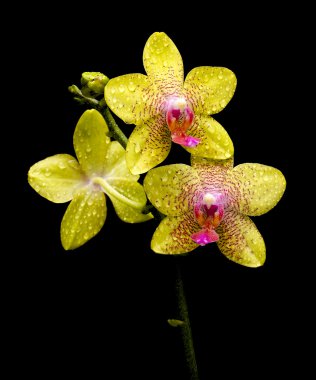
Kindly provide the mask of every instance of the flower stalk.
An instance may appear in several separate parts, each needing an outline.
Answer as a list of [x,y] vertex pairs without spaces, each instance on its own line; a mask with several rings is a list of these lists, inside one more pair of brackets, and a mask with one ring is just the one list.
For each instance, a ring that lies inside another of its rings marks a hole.
[[180,320],[184,322],[184,323],[180,325],[183,342],[184,348],[184,352],[188,369],[190,373],[190,380],[199,380],[198,369],[196,361],[195,353],[189,315],[187,303],[185,294],[184,290],[184,286],[179,262],[177,262],[176,265],[177,278],[176,279],[176,293],[178,305],[178,309]]

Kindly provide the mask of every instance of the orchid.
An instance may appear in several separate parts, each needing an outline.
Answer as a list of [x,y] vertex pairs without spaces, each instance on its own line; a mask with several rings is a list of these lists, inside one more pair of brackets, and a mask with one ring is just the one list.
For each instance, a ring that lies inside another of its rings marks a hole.
[[256,216],[264,214],[273,208],[281,198],[285,190],[286,184],[284,176],[278,169],[261,164],[247,163],[233,167],[233,158],[220,161],[191,155],[191,166],[183,164],[175,164],[163,166],[150,170],[147,174],[144,181],[144,187],[149,199],[156,208],[166,216],[161,222],[154,233],[151,243],[152,251],[163,254],[181,254],[189,252],[200,246],[216,242],[221,252],[229,259],[239,264],[250,267],[257,267],[263,265],[266,255],[265,243],[262,236],[249,216]]
[[109,80],[105,87],[105,100],[110,109],[127,124],[135,124],[136,126],[129,138],[126,150],[126,158],[128,167],[133,174],[139,174],[144,173],[164,161],[171,149],[171,142],[179,144],[192,154],[214,159],[227,159],[233,155],[233,143],[225,130],[215,119],[210,116],[223,110],[233,96],[236,86],[236,77],[232,71],[223,67],[196,67],[189,72],[184,81],[184,70],[181,55],[172,40],[164,32],[154,32],[147,41],[143,53],[143,63],[147,75],[139,74],[127,74]]
[[105,194],[109,197],[119,218],[125,222],[134,223],[146,221],[152,218],[151,214],[145,215],[141,212],[147,201],[143,186],[138,182],[139,176],[131,174],[126,165],[124,148],[116,141],[111,141],[108,127],[100,112],[92,109],[84,112],[77,123],[73,138],[74,147],[78,160],[69,154],[57,154],[38,162],[31,167],[28,173],[29,184],[42,196],[52,202],[61,203],[71,201],[65,213],[61,223],[61,241],[65,250],[74,249],[84,244],[98,233],[104,225],[107,213]]

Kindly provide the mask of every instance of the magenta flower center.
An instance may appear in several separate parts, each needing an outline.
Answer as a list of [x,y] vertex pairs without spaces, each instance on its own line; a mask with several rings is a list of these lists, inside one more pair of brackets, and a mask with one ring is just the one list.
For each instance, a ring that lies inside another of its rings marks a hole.
[[194,121],[194,113],[192,109],[188,103],[184,98],[180,97],[175,97],[177,98],[172,98],[167,102],[166,121],[171,134],[172,141],[178,144],[188,147],[194,147],[200,142],[200,138],[195,138],[186,134],[186,132],[192,125]]
[[224,207],[219,201],[217,197],[210,193],[206,193],[203,197],[202,201],[195,204],[194,209],[194,216],[196,220],[201,228],[201,230],[191,235],[191,238],[198,244],[202,246],[216,241],[220,238],[219,237],[215,230],[218,226],[222,220],[224,215]]

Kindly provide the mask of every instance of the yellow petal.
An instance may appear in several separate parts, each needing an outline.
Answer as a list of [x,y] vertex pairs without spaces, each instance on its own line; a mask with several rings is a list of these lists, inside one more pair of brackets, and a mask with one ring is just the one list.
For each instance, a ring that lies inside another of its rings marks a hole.
[[129,138],[126,149],[126,159],[129,170],[134,174],[142,174],[161,163],[168,156],[171,146],[171,142],[170,133],[166,125],[165,120],[162,116],[157,118],[149,119],[143,124],[136,126]]
[[193,218],[191,218],[188,214],[184,214],[180,216],[167,217],[162,220],[157,228],[154,233],[151,243],[151,248],[154,252],[162,254],[181,254],[189,252],[193,250],[199,246],[190,237],[192,233],[196,231],[197,225]]
[[193,210],[193,197],[200,188],[200,181],[194,169],[187,165],[183,164],[173,164],[152,169],[147,174],[144,180],[144,188],[150,202],[163,214],[168,215],[178,216],[191,209]]
[[234,154],[234,148],[233,143],[225,129],[214,119],[211,117],[203,116],[199,115],[195,115],[195,120],[191,128],[187,130],[187,134],[200,139],[200,143],[196,146],[192,148],[183,147],[189,152],[194,155],[205,157],[218,160],[226,159],[230,157]]
[[75,158],[67,154],[59,154],[52,156],[38,162],[31,167],[28,173],[28,181],[31,187],[46,199],[55,203],[63,203],[71,200],[75,191],[80,187],[84,185],[84,177],[79,164]]
[[75,151],[79,162],[84,172],[90,176],[93,175],[102,175],[104,171],[106,153],[111,139],[108,136],[109,130],[103,116],[97,110],[91,109],[93,110],[88,110],[83,113],[78,122],[74,134],[73,139]]
[[116,141],[112,141],[110,144],[106,154],[105,161],[104,173],[104,177],[109,178],[123,178],[129,181],[136,181],[139,179],[139,175],[135,175],[131,173],[127,167],[126,160],[126,153],[125,149],[121,145],[121,144]]
[[137,209],[128,205],[117,198],[113,197],[114,196],[109,196],[112,202],[117,215],[123,221],[129,223],[139,223],[147,221],[153,218],[153,215],[150,213],[146,214],[142,214],[142,209]]
[[141,213],[146,204],[147,198],[143,187],[140,183],[123,178],[102,178],[94,178],[94,183],[100,185],[102,189],[110,198],[119,217],[124,221],[130,223],[136,223],[148,220],[152,218],[152,214],[145,215]]
[[[237,199],[238,207],[241,212],[247,215],[254,216],[261,215],[272,209],[280,200],[286,188],[286,181],[281,171],[273,167],[260,164],[246,163],[237,166],[232,170],[229,173],[227,180],[229,188],[234,192],[233,196]],[[231,189],[234,185],[234,190]]]
[[142,74],[128,74],[114,78],[109,81],[105,88],[105,101],[112,111],[127,124],[138,124],[157,114],[159,112],[158,108],[161,104],[162,100],[157,104],[157,98],[155,90],[148,78],[148,77]]
[[71,250],[80,247],[97,234],[101,229],[105,222],[107,210],[106,207],[106,202],[104,193],[100,192],[85,190],[87,191],[79,191],[69,205],[63,218],[61,225],[61,238],[62,244],[65,250]]
[[188,97],[193,105],[194,111],[198,114],[211,115],[220,112],[228,103],[231,99],[235,91],[237,82],[235,74],[229,69],[221,67],[208,67],[197,67],[190,71],[185,79],[184,88]]
[[216,230],[219,235],[218,246],[222,253],[229,259],[241,265],[249,267],[258,267],[264,265],[266,254],[265,243],[260,233],[253,222],[248,216],[239,214],[239,213],[226,209],[224,219]]
[[174,91],[172,89],[182,88],[184,76],[183,75],[183,63],[182,58],[177,48],[171,39],[163,32],[155,32],[150,36],[145,45],[143,55],[143,59],[144,67],[149,77],[153,77],[154,82],[159,84],[161,80],[168,88],[171,95]]
[[198,156],[191,155],[191,165],[196,171],[201,182],[205,188],[209,191],[217,193],[222,193],[224,189],[226,179],[227,171],[233,167],[233,157],[225,160],[214,160]]

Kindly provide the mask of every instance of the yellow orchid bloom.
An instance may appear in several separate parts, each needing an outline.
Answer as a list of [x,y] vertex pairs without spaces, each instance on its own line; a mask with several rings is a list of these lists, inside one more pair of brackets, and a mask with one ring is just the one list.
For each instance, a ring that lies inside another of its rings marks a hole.
[[144,215],[141,212],[147,200],[143,187],[138,181],[139,176],[131,174],[126,166],[125,151],[121,145],[115,141],[111,142],[107,125],[101,114],[95,110],[86,110],[78,121],[73,138],[74,147],[78,160],[69,154],[57,154],[38,162],[31,167],[28,173],[28,179],[30,186],[42,196],[55,203],[62,203],[71,201],[61,222],[61,242],[65,250],[74,249],[84,244],[98,233],[104,224],[107,212],[105,194],[111,199],[118,217],[125,222],[134,223],[146,221],[152,218],[152,214]]
[[151,242],[151,249],[157,253],[168,254],[181,254],[189,252],[200,246],[216,242],[222,253],[231,260],[242,265],[250,267],[257,267],[263,265],[266,255],[264,240],[249,216],[256,216],[266,213],[276,205],[285,191],[286,183],[284,176],[279,170],[269,166],[251,163],[242,164],[233,168],[233,158],[218,161],[191,155],[192,167],[184,164],[175,164],[163,166],[150,170],[147,174],[144,181],[144,187],[150,201],[160,212],[166,215],[157,228]]
[[234,151],[233,144],[225,129],[210,115],[220,112],[227,104],[233,96],[236,86],[236,78],[233,72],[226,68],[220,67],[197,67],[190,71],[184,80],[184,74],[182,58],[177,48],[171,39],[164,32],[155,32],[149,38],[146,43],[143,54],[143,62],[147,76],[142,74],[129,74],[110,79],[105,88],[105,100],[111,110],[127,124],[133,124],[137,126],[130,135],[126,150],[128,167],[133,174],[141,174],[158,165],[167,157],[171,148],[171,141],[181,145],[189,152],[193,154],[214,159],[226,159],[232,156]]

